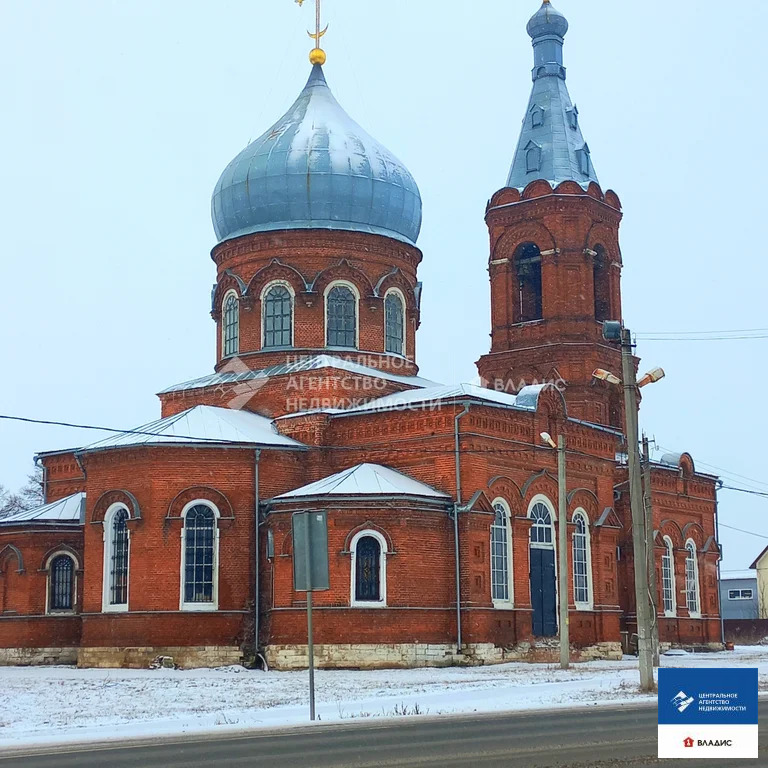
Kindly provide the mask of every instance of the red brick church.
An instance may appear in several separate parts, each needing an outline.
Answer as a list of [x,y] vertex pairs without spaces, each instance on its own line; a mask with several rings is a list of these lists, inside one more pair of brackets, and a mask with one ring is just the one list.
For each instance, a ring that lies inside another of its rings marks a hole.
[[[85,666],[143,666],[156,655],[168,655],[184,666],[217,665],[255,657],[281,669],[306,665],[306,594],[292,590],[292,512],[326,510],[329,524],[330,591],[315,594],[315,647],[320,666],[410,666],[547,659],[558,635],[555,551],[558,525],[567,525],[571,638],[574,658],[616,657],[635,631],[632,548],[621,388],[593,378],[595,368],[621,373],[620,346],[602,339],[602,320],[621,319],[620,199],[601,187],[566,84],[563,50],[568,21],[546,0],[527,26],[534,50],[533,88],[506,185],[492,195],[485,214],[490,236],[491,348],[476,364],[484,386],[439,384],[419,377],[416,352],[422,285],[419,281],[421,200],[417,184],[402,163],[347,115],[325,81],[322,50],[313,51],[310,78],[289,111],[226,166],[213,194],[212,213],[217,242],[211,254],[217,271],[210,312],[219,332],[215,372],[160,392],[161,419],[81,448],[40,453],[47,504],[0,521],[0,663],[78,663]],[[713,645],[720,643],[716,534],[716,478],[696,471],[691,456],[683,452],[651,465],[660,640],[672,644]],[[559,520],[556,456],[539,435],[566,436],[568,519]]]

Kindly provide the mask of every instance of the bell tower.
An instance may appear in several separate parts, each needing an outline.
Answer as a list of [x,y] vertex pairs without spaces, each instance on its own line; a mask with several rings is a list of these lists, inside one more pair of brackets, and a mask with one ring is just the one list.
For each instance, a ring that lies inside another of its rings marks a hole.
[[527,26],[534,48],[533,88],[506,187],[494,194],[487,207],[486,220],[490,233],[491,351],[477,362],[480,376],[488,387],[516,392],[527,384],[551,382],[563,389],[570,416],[617,427],[622,425],[621,393],[591,378],[596,367],[620,371],[620,348],[602,339],[602,321],[621,319],[621,309],[619,228],[622,216],[619,197],[610,190],[604,193],[599,185],[588,146],[582,135],[577,107],[570,101],[563,58],[564,39],[569,22],[546,0]]

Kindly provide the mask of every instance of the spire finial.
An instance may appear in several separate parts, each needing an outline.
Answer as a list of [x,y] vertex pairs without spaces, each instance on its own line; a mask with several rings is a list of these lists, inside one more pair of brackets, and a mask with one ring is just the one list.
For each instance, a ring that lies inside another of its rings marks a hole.
[[[325,28],[321,30],[321,0],[315,0],[316,12],[316,27],[315,32],[308,31],[309,37],[315,40],[315,47],[309,54],[310,63],[313,65],[318,65],[322,66],[326,62],[327,58],[325,51],[320,46],[321,39],[326,33],[328,29],[327,23]],[[294,0],[301,7],[305,0]]]

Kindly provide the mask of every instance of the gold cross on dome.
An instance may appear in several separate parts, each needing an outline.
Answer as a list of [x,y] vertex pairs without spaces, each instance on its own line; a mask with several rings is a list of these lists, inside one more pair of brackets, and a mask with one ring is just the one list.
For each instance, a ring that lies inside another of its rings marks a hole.
[[[323,65],[327,58],[325,53],[322,49],[320,45],[321,38],[326,34],[329,25],[326,24],[325,28],[321,30],[321,0],[315,0],[316,12],[316,28],[315,32],[308,31],[309,37],[315,40],[315,47],[310,53],[310,62],[314,65]],[[294,0],[301,7],[306,0]]]

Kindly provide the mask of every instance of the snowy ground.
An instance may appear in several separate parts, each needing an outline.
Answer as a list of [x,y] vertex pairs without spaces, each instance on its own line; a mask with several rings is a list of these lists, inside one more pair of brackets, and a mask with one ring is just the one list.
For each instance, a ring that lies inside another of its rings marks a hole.
[[[159,736],[209,731],[220,732],[301,724],[308,721],[307,672],[251,672],[240,667],[187,671],[80,670],[68,667],[8,668],[0,668],[0,748],[37,744]],[[650,702],[654,699],[637,693],[637,660],[627,656],[623,662],[594,662],[575,665],[568,672],[551,665],[510,664],[484,667],[379,671],[318,671],[316,677],[318,713],[323,722],[371,718],[480,712]],[[768,693],[768,647],[739,647],[733,652],[663,657],[662,666],[709,667],[743,666],[760,668],[760,690]]]

